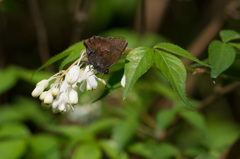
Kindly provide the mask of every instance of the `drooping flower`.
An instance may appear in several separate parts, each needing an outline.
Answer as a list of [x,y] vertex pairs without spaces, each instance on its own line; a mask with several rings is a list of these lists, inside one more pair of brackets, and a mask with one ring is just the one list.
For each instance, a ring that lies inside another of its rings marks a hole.
[[[93,67],[85,63],[80,63],[82,58],[83,58],[83,54],[82,53],[80,58],[78,62],[73,64],[69,69],[60,71],[48,79],[45,79],[39,82],[38,83],[32,93],[33,98],[34,97],[39,97],[40,100],[42,100],[42,107],[45,108],[51,108],[52,106],[52,111],[55,113],[64,113],[74,109],[73,105],[77,104],[78,102],[78,82],[80,85],[80,89],[82,92],[86,88],[88,91],[97,89],[98,87],[98,82],[96,81],[99,81],[105,85],[106,85],[106,83],[103,79],[99,78],[96,76],[97,72],[93,69]],[[51,80],[55,80],[55,82],[51,85],[49,90],[45,90]]]

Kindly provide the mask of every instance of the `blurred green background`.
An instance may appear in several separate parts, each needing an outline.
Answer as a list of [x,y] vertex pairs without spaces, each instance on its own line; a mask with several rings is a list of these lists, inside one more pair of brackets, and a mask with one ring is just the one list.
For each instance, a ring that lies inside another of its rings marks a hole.
[[[164,76],[154,68],[150,69],[144,76],[140,78],[128,96],[126,100],[122,100],[123,88],[118,89],[97,102],[91,103],[105,91],[102,84],[96,91],[80,93],[79,98],[79,104],[75,106],[75,111],[67,114],[54,114],[49,110],[43,109],[39,100],[31,97],[31,93],[38,81],[48,78],[56,72],[61,62],[56,63],[33,75],[33,71],[38,68],[51,57],[61,52],[76,42],[86,39],[94,35],[107,36],[124,36],[129,43],[128,47],[147,46],[151,47],[160,42],[170,42],[178,45],[186,49],[195,56],[202,60],[208,57],[207,49],[210,42],[214,39],[219,39],[218,32],[223,29],[232,29],[240,32],[240,15],[239,10],[240,4],[239,0],[50,0],[0,0],[0,137],[0,159],[57,159],[61,158],[88,159],[222,159],[240,159],[240,140],[239,136],[240,106],[240,91],[237,87],[228,92],[224,92],[229,85],[239,80],[240,70],[239,59],[225,72],[225,76],[219,78],[215,86],[208,75],[196,75],[188,74],[187,87],[187,94],[198,111],[190,111],[179,101],[170,85]],[[184,65],[188,66],[192,63],[184,59]]]

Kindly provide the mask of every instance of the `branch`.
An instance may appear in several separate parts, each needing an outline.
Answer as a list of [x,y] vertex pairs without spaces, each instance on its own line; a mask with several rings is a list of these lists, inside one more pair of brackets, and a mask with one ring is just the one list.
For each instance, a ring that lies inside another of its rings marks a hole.
[[[32,16],[32,19],[34,23],[36,30],[37,34],[37,38],[38,42],[40,56],[42,63],[45,63],[50,57],[49,53],[48,44],[47,35],[44,23],[42,18],[40,12],[38,5],[37,0],[31,0],[27,1],[29,2],[30,11]],[[48,66],[46,69],[50,71],[54,70],[52,66]]]

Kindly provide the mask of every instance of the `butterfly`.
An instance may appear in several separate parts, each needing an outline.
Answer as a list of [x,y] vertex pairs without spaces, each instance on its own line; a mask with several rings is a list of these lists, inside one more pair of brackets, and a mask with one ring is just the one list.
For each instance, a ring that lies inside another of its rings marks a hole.
[[115,64],[122,54],[126,48],[128,44],[128,42],[120,38],[105,38],[98,36],[94,36],[88,39],[89,40],[84,41],[84,45],[86,48],[87,58],[83,59],[83,61],[93,65],[93,68],[102,74],[108,74],[109,68]]

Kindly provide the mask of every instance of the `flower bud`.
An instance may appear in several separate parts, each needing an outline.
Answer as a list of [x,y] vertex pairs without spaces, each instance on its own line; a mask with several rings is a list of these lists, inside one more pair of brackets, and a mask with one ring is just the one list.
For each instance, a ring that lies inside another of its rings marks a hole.
[[44,100],[44,104],[51,104],[53,101],[53,97],[51,93],[52,92],[48,92],[45,97]]
[[121,83],[122,87],[125,87],[126,79],[125,74],[124,74],[121,80]]
[[72,67],[69,71],[66,76],[66,80],[69,85],[72,85],[76,83],[80,74],[80,67],[76,65]]
[[48,93],[48,91],[46,91],[42,92],[42,93],[39,98],[39,99],[43,101],[46,96]]
[[39,82],[38,82],[36,86],[40,86],[44,88],[45,89],[48,85],[49,81],[45,79],[43,80]]
[[67,109],[65,103],[61,103],[58,107],[59,112],[62,112],[63,113],[67,111]]
[[[87,86],[87,90],[97,89],[98,85],[97,80],[96,82],[95,76],[91,76],[86,80],[88,80],[87,83],[88,83]],[[90,85],[90,86],[89,87],[89,85]]]
[[59,94],[59,89],[57,88],[53,88],[51,92],[54,97],[58,96]]
[[78,102],[78,95],[77,90],[76,92],[73,88],[69,93],[69,100],[71,104],[77,104]]
[[36,86],[34,90],[32,92],[32,96],[36,98],[37,97],[43,93],[44,88],[41,86]]

